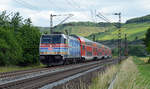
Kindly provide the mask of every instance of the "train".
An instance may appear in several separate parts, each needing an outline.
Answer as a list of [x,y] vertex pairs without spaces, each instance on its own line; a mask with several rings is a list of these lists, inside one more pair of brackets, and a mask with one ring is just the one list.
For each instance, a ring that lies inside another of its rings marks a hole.
[[74,35],[56,34],[45,34],[41,36],[40,41],[39,51],[40,57],[40,61],[44,64],[48,66],[59,65],[73,63],[83,62],[85,61],[98,60],[102,59],[111,58],[112,56],[111,48],[107,47],[107,46],[97,42],[92,41],[80,36]]

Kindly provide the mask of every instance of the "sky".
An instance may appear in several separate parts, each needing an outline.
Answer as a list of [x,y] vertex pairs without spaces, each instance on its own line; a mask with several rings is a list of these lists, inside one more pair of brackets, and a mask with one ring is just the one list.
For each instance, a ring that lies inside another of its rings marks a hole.
[[53,18],[54,25],[56,25],[58,24],[65,19],[68,15],[69,14],[73,14],[72,18],[71,16],[67,21],[64,22],[70,22],[87,21],[98,22],[102,22],[103,20],[95,16],[100,13],[99,12],[101,13],[108,19],[112,22],[116,22],[118,21],[118,17],[112,14],[121,12],[122,20],[122,22],[124,22],[129,19],[136,17],[138,17],[150,14],[150,0],[0,0],[0,13],[5,10],[9,13],[14,12],[12,13],[19,12],[22,17],[23,15],[23,18],[31,18],[32,22],[33,25],[37,26],[48,27],[50,23],[50,14],[61,15],[63,16],[57,16]]

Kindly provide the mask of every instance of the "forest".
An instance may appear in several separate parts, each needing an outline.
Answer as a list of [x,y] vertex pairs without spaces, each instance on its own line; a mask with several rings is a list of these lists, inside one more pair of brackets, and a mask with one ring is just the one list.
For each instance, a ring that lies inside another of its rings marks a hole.
[[15,13],[8,13],[5,11],[3,11],[0,15],[0,66],[12,65],[16,65],[23,66],[34,64],[39,64],[39,62],[38,58],[39,54],[38,50],[40,38],[40,32],[38,28],[33,26],[31,21],[30,18],[25,19],[21,16],[20,16],[19,12]]

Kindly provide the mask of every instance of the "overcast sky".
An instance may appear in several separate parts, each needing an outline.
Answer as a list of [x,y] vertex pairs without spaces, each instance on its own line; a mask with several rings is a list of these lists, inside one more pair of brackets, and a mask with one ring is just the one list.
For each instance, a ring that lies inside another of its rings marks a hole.
[[[8,13],[13,12],[20,12],[21,16],[22,16],[25,18],[31,18],[33,25],[40,26],[49,26],[49,19],[51,13],[54,14],[71,14],[75,15],[65,22],[78,21],[98,21],[96,22],[102,21],[101,19],[94,17],[95,11],[96,13],[100,12],[105,16],[112,21],[117,21],[118,19],[116,16],[112,15],[113,13],[120,12],[122,13],[122,22],[124,22],[128,19],[135,17],[138,17],[150,14],[150,0],[0,0],[0,12],[7,10]],[[54,17],[54,23],[55,25],[62,21],[62,20],[67,17],[65,16]]]

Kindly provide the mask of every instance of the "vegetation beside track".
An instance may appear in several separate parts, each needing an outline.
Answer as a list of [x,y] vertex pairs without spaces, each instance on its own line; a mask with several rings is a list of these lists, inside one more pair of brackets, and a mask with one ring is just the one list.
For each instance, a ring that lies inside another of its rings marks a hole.
[[[112,80],[112,79],[117,71],[118,71],[118,67],[116,66],[111,66],[110,68],[106,69],[106,71],[105,72],[101,74],[102,73],[98,74],[98,77],[94,79],[93,78],[93,82],[89,87],[89,89],[108,89],[108,86]],[[119,66],[119,65],[118,64],[118,66]]]
[[108,68],[104,73],[100,74],[99,75],[93,82],[92,85],[89,86],[89,89],[108,89],[109,86],[116,73],[117,73],[114,84],[113,85],[113,89],[150,89],[150,85],[148,80],[147,79],[144,74],[141,74],[142,70],[145,73],[147,73],[146,75],[150,74],[145,71],[147,71],[147,69],[143,70],[142,67],[139,71],[139,66],[134,63],[133,60],[138,62],[139,60],[134,57],[133,59],[133,57],[129,57],[128,59],[124,61],[119,65]]
[[[144,80],[145,78],[148,83],[149,81],[149,87],[150,85],[150,64],[148,62],[149,58],[147,57],[134,57],[134,61],[137,66],[138,69],[141,77],[143,77]],[[150,87],[148,88],[146,89],[150,89]]]
[[23,67],[19,66],[6,66],[0,67],[0,73],[6,72],[19,71],[23,70],[27,70],[35,68],[39,68],[44,67],[46,66],[42,64],[38,65],[35,65]]

